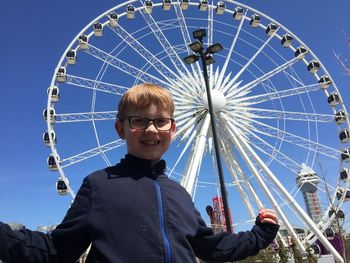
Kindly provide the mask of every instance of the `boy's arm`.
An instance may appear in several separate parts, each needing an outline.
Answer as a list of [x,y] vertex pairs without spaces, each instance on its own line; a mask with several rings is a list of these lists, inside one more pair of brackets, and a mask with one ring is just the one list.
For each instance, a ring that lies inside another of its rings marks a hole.
[[274,212],[271,210],[262,210],[256,219],[255,226],[250,231],[240,232],[236,234],[232,234],[227,232],[222,232],[215,235],[212,232],[210,228],[202,227],[198,234],[191,242],[193,248],[196,254],[196,256],[204,260],[211,261],[232,261],[241,260],[247,257],[255,255],[262,249],[266,248],[276,237],[279,227]]
[[57,253],[52,243],[50,236],[40,232],[36,231],[32,231],[27,229],[17,230],[18,231],[13,230],[6,224],[0,222],[0,259],[7,263],[14,263],[21,262],[32,263],[50,262],[54,263],[58,262]]
[[85,179],[81,187],[78,192],[74,202],[68,211],[62,223],[50,234],[46,234],[36,231],[32,231],[27,229],[16,231],[11,230],[9,226],[0,222],[0,259],[7,263],[46,263],[69,262],[75,262],[89,245],[90,241],[87,228],[88,222],[87,223],[91,205],[90,196],[90,185],[88,179]]

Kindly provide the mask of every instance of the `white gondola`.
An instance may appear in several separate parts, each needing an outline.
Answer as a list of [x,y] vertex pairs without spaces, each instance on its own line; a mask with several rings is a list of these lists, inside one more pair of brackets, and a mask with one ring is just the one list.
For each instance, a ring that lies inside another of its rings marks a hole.
[[337,218],[341,220],[344,220],[345,218],[345,212],[344,214],[343,210],[340,209],[340,211],[339,209],[336,215]]
[[278,26],[273,23],[269,23],[271,24],[268,24],[267,29],[266,27],[265,33],[269,36],[273,35],[276,31],[278,27]]
[[126,14],[127,12],[127,18],[130,19],[134,19],[135,17],[135,7],[132,5],[128,5],[126,9],[127,10]]
[[343,150],[341,154],[341,159],[345,162],[350,162],[350,148],[347,148]]
[[307,67],[307,69],[310,73],[314,74],[318,71],[320,67],[320,63],[318,61],[314,60],[310,61],[310,62]]
[[180,6],[182,10],[187,10],[189,6],[189,0],[183,0],[180,2]]
[[223,1],[219,1],[217,4],[216,9],[216,14],[218,15],[222,15],[225,11],[226,6],[224,2]]
[[308,51],[305,47],[301,46],[297,48],[295,52],[295,57],[296,57],[301,60],[302,59],[305,57],[308,52]]
[[65,181],[64,181],[62,177],[61,177],[57,180],[56,185],[56,192],[57,190],[58,194],[63,195],[67,195],[69,191]]
[[171,0],[163,0],[163,2],[162,6],[163,10],[168,11],[171,9]]
[[289,47],[291,44],[293,39],[291,35],[290,34],[287,34],[283,35],[283,36],[281,40],[281,43],[283,47]]
[[108,18],[109,20],[108,25],[113,28],[116,27],[116,26],[118,22],[118,14],[113,11],[112,11],[108,14]]
[[336,196],[338,200],[339,201],[343,196],[345,193],[344,201],[349,201],[350,199],[350,191],[347,189],[339,188],[337,191]]
[[341,110],[337,112],[336,113],[334,117],[335,121],[337,124],[341,124],[346,122],[346,115],[344,111],[342,110]]
[[311,248],[311,253],[315,256],[319,257],[321,253],[321,249],[320,249],[319,245],[315,244],[313,244],[309,247]]
[[54,108],[50,107],[49,111],[49,115],[48,117],[48,112],[47,108],[44,109],[43,114],[44,120],[47,121],[48,121],[48,119],[51,124],[55,123],[56,116],[55,118],[55,112]]
[[74,50],[69,50],[66,55],[67,63],[71,65],[76,64],[77,60],[77,58],[76,51]]
[[335,236],[335,231],[331,228],[327,228],[324,233],[324,234],[328,240],[333,240]]
[[57,72],[56,75],[56,81],[59,82],[66,82],[67,78],[66,77],[66,71],[65,67],[60,67]]
[[206,11],[208,7],[208,1],[206,0],[200,0],[199,3],[198,7],[200,11]]
[[79,44],[79,48],[83,50],[87,50],[89,48],[88,43],[88,37],[85,35],[80,35],[78,39]]
[[339,93],[333,92],[331,93],[330,93],[327,99],[329,104],[332,106],[334,106],[340,103],[340,98],[338,94]]
[[325,75],[321,77],[318,82],[320,86],[323,89],[327,89],[331,84],[332,86],[332,82],[330,78],[326,75]]
[[340,179],[345,183],[346,183],[349,177],[350,173],[350,169],[348,168],[343,168],[340,172]]
[[244,13],[242,8],[238,6],[236,7],[235,8],[233,13],[233,17],[235,20],[239,20],[242,19],[243,15],[243,13]]
[[258,27],[260,23],[261,20],[259,15],[257,14],[253,14],[251,17],[250,22],[250,26],[253,27]]
[[350,142],[350,135],[349,130],[345,128],[346,129],[342,129],[344,130],[340,131],[339,135],[339,139],[341,140],[341,143],[345,143]]
[[101,37],[103,34],[103,25],[99,22],[98,21],[94,23],[93,26],[94,35],[97,37]]
[[144,12],[147,13],[151,14],[152,12],[153,6],[153,2],[149,0],[146,0],[144,3],[145,9],[144,7]]
[[[57,171],[58,170],[58,166],[53,155],[51,153],[47,159],[47,162],[49,169],[53,171]],[[56,156],[58,161],[60,160],[60,159],[58,155]]]
[[[46,146],[50,147],[50,138],[49,133],[47,130],[43,135],[43,140]],[[52,129],[51,134],[51,136],[54,143],[55,145],[57,142],[56,135],[54,131]]]
[[48,88],[47,91],[48,96],[50,93],[51,90],[51,98],[50,96],[51,102],[58,102],[60,98],[59,88],[56,86],[52,86]]

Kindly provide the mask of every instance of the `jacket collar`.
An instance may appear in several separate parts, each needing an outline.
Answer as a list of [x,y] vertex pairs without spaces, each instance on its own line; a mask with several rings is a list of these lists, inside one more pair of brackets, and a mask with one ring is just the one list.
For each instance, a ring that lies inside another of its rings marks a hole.
[[154,179],[160,175],[165,173],[166,169],[166,162],[163,160],[158,161],[156,164],[153,164],[151,160],[145,160],[129,154],[126,154],[124,158],[114,167],[112,173],[120,176],[127,177],[132,177],[136,179],[143,177],[148,177]]

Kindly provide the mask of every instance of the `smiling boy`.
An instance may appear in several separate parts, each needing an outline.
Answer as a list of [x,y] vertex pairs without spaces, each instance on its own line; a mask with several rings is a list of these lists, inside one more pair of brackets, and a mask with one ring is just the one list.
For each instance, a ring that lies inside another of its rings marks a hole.
[[154,84],[142,84],[132,88],[123,96],[119,105],[115,127],[120,137],[126,141],[127,153],[118,164],[96,172],[86,177],[63,221],[50,235],[28,230],[13,231],[5,224],[0,223],[0,258],[8,263],[15,262],[61,262],[66,263],[75,262],[91,243],[87,263],[109,262],[136,263],[140,262],[155,263],[196,263],[196,257],[209,261],[233,261],[245,258],[268,246],[276,236],[279,227],[275,213],[268,209],[263,209],[257,218],[255,226],[249,231],[233,234],[226,232],[214,234],[212,229],[207,226],[194,206],[190,195],[177,183],[165,176],[166,164],[162,157],[169,147],[176,131],[176,126],[173,119],[174,104],[169,92]]

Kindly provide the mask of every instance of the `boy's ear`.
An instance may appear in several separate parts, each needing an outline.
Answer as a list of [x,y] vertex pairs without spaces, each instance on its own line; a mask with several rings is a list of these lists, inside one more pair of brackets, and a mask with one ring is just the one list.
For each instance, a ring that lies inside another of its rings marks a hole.
[[171,130],[171,135],[172,139],[174,139],[176,131],[176,123],[174,122],[172,127]]
[[118,134],[121,139],[125,139],[125,132],[123,124],[123,122],[119,120],[117,122],[116,120],[115,127],[115,128]]

